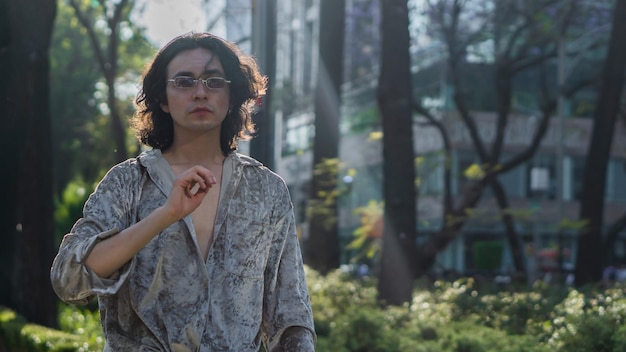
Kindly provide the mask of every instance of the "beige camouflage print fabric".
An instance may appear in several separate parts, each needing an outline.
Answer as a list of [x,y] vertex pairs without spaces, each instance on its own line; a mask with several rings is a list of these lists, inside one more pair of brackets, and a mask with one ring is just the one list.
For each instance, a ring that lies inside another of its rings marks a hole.
[[258,351],[262,340],[270,351],[279,350],[280,335],[289,327],[296,326],[305,328],[312,333],[294,335],[309,339],[301,344],[312,348],[315,337],[312,315],[296,231],[292,205],[287,188],[282,179],[253,159],[233,152],[226,159],[223,170],[230,175],[224,181],[216,219],[214,241],[205,264],[196,241],[190,215],[161,232],[112,278],[99,278],[82,263],[97,242],[120,231],[146,216],[166,201],[174,178],[172,171],[159,150],[150,150],[111,168],[85,204],[84,215],[64,238],[51,269],[51,280],[56,293],[66,302],[84,304],[97,294],[108,351]]

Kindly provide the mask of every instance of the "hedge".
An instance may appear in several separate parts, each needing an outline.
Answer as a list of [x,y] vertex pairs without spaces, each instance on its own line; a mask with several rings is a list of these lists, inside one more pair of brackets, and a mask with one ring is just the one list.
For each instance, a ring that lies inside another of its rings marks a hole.
[[66,352],[74,352],[83,350],[84,344],[83,339],[79,336],[57,330],[51,329],[40,325],[29,323],[21,316],[17,314],[12,310],[5,307],[0,306],[0,352],[39,352],[43,351]]

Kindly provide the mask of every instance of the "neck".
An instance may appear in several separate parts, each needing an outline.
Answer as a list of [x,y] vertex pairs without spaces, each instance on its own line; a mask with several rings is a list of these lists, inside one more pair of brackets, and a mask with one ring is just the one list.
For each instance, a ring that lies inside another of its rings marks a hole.
[[176,138],[181,136],[175,136],[173,143],[163,154],[170,164],[200,164],[204,165],[219,164],[221,165],[225,157],[220,147],[219,138],[208,138],[203,136]]

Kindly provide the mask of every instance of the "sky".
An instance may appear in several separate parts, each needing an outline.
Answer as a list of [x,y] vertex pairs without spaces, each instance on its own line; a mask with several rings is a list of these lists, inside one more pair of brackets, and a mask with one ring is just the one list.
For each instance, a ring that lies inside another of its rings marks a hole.
[[146,27],[146,34],[150,41],[159,47],[166,43],[175,36],[193,30],[198,31],[202,31],[206,29],[206,20],[204,12],[201,6],[201,0],[147,0],[144,11],[137,20]]

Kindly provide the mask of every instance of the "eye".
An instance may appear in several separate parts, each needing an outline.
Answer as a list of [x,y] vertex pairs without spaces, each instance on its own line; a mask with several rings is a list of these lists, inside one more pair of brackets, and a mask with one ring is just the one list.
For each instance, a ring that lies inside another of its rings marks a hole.
[[217,77],[212,77],[207,79],[207,86],[210,88],[222,88],[224,87],[226,82],[225,81],[223,78]]
[[197,80],[190,77],[180,76],[182,77],[175,77],[174,80],[174,84],[176,87],[183,88],[189,88],[194,86],[197,82]]

